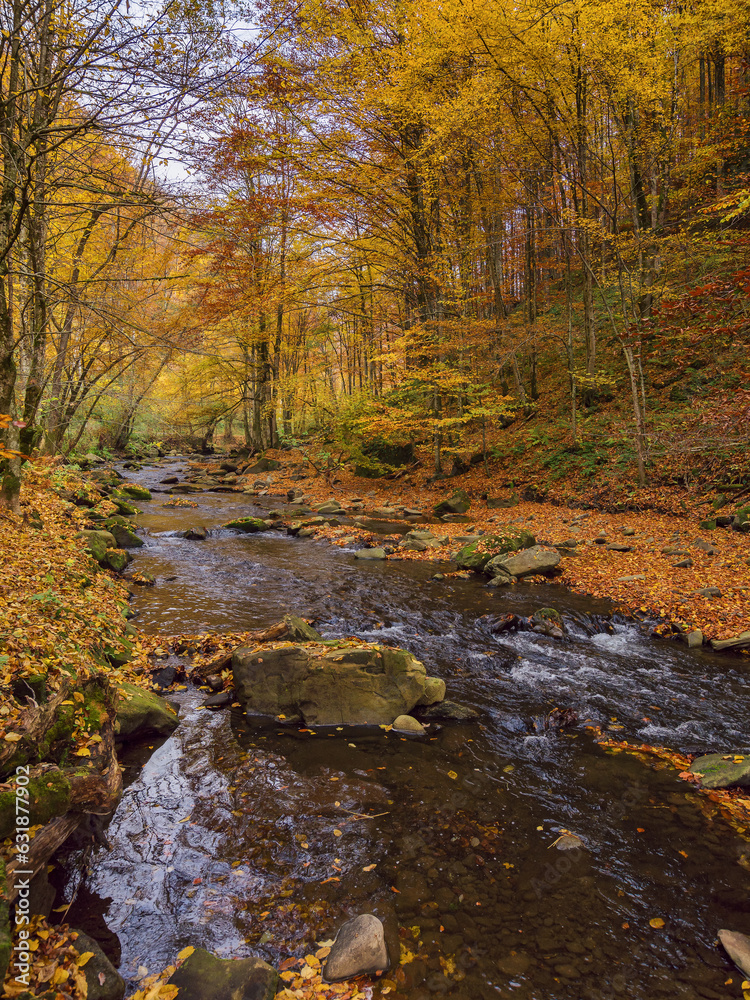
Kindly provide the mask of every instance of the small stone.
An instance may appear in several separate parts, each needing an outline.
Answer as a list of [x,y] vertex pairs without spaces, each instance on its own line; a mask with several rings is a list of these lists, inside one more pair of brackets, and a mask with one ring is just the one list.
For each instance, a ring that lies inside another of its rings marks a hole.
[[328,982],[335,982],[349,979],[362,974],[370,974],[388,969],[390,964],[386,947],[383,924],[377,917],[371,914],[362,914],[343,924],[339,930],[329,955],[323,967],[323,978]]
[[610,551],[623,552],[628,552],[632,551],[632,546],[620,543],[611,543],[606,545],[606,549]]
[[623,536],[630,537],[635,535],[636,533],[635,529],[628,527],[622,527],[621,532]]
[[702,631],[698,630],[694,630],[686,634],[685,638],[689,648],[693,648],[702,647],[704,639]]
[[186,530],[184,537],[189,540],[206,540],[208,536],[208,530],[202,526],[195,526],[197,527],[192,527]]
[[631,575],[628,575],[617,578],[617,582],[631,582],[645,580],[647,576],[644,574],[635,574]]
[[395,731],[419,735],[425,735],[426,730],[418,720],[408,715],[400,715],[393,721],[393,728]]
[[689,568],[693,566],[693,560],[689,557],[673,564],[673,568]]
[[355,552],[355,558],[366,560],[382,560],[386,559],[386,553],[384,549],[385,548],[377,547],[376,548],[362,549]]
[[696,591],[696,594],[702,596],[707,597],[711,597],[720,598],[722,594],[719,588],[712,586],[708,586],[710,587],[701,588]]

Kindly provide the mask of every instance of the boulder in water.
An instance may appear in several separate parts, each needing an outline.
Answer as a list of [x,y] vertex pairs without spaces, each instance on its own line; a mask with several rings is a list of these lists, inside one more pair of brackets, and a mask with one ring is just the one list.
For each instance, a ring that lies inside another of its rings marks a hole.
[[483,537],[464,546],[457,554],[456,561],[460,569],[467,569],[482,571],[494,557],[531,548],[536,542],[534,535],[525,529],[510,527],[506,531]]
[[500,555],[493,558],[485,565],[485,572],[494,577],[502,576],[513,577],[522,577],[530,575],[547,574],[553,571],[562,559],[557,551],[546,549],[539,545],[529,548],[512,555]]
[[355,552],[355,558],[365,560],[382,560],[386,559],[386,553],[384,548],[379,547],[362,549]]
[[226,523],[222,527],[246,533],[255,533],[269,530],[269,526],[264,519],[253,517],[236,518]]
[[555,609],[546,607],[537,610],[531,616],[530,620],[532,627],[535,632],[557,638],[561,638],[565,630],[565,626],[560,613]]
[[195,526],[187,529],[184,534],[184,538],[190,540],[206,540],[208,536],[208,530],[203,526]]
[[425,694],[427,676],[423,664],[407,651],[385,647],[368,647],[352,643],[328,650],[287,645],[274,648],[239,648],[233,653],[232,664],[236,696],[248,713],[284,718],[289,721],[302,718],[307,725],[389,725],[397,716],[408,714]]
[[339,930],[329,955],[323,967],[323,977],[328,982],[336,982],[348,979],[364,974],[370,974],[388,969],[390,965],[382,922],[374,914],[362,914],[344,923]]
[[694,760],[690,768],[690,772],[700,777],[702,787],[711,788],[750,787],[750,754],[738,753],[731,753],[726,755],[714,754],[704,755]]

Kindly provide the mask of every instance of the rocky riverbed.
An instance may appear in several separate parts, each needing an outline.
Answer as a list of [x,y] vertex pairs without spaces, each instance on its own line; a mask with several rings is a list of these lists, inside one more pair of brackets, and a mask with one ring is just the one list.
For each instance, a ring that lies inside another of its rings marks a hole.
[[[611,737],[667,745],[689,753],[746,749],[747,690],[743,662],[651,638],[649,629],[613,616],[611,606],[560,589],[524,583],[490,589],[476,573],[456,577],[444,563],[354,559],[355,545],[341,548],[281,531],[244,532],[224,525],[236,519],[284,520],[287,496],[202,493],[185,497],[197,506],[173,506],[161,480],[179,474],[177,462],[135,473],[153,499],[138,501],[137,547],[129,572],[155,585],[135,588],[135,624],[147,634],[176,637],[155,649],[159,669],[175,668],[179,682],[166,694],[180,704],[180,724],[170,737],[132,743],[124,754],[124,798],[98,842],[69,846],[65,862],[53,875],[58,906],[69,907],[67,918],[98,941],[133,988],[187,948],[203,948],[222,957],[256,957],[289,974],[283,989],[303,990],[305,955],[316,984],[332,937],[347,919],[367,911],[381,918],[393,967],[366,988],[395,996],[635,997],[738,997],[741,977],[715,939],[720,928],[748,933],[746,842],[672,770],[606,751],[595,742],[595,726]],[[179,683],[180,672],[193,666],[188,637],[206,630],[243,633],[267,628],[291,611],[313,620],[325,643],[403,648],[446,686],[446,697],[471,709],[469,721],[431,719],[417,737],[383,725],[340,726],[245,713],[241,700],[214,714],[203,705],[207,695]],[[512,631],[502,626],[511,616],[529,626]]]

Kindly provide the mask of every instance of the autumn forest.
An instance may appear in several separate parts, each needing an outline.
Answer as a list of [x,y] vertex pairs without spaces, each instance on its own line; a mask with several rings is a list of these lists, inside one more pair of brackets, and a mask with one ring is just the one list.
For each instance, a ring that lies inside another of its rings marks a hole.
[[167,4],[163,7],[14,1],[3,6],[2,187],[0,225],[0,413],[6,413],[4,497],[13,506],[22,456],[120,452],[135,440],[210,447],[221,434],[257,451],[317,435],[330,454],[345,455],[377,475],[399,449],[420,446],[438,475],[473,449],[512,460],[502,429],[523,424],[556,449],[560,476],[605,463],[634,481],[681,480],[728,465],[741,477],[747,470],[746,314],[750,83],[745,10],[718,0],[702,0],[686,7],[643,3],[355,3]]

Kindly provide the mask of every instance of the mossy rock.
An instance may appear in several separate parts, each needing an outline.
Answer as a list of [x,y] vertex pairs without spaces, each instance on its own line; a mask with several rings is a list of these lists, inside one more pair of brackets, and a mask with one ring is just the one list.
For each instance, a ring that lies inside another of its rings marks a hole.
[[717,523],[715,519],[707,519],[699,522],[699,528],[706,530],[713,530],[717,528]]
[[443,514],[462,514],[468,512],[471,502],[467,494],[464,490],[460,489],[455,491],[451,497],[438,503],[434,508],[434,513],[437,517]]
[[532,547],[536,544],[535,536],[524,529],[511,528],[502,533],[485,537],[462,548],[456,556],[456,561],[460,569],[468,569],[481,572],[489,561],[496,556]]
[[147,501],[152,499],[152,494],[147,488],[133,483],[126,483],[119,486],[119,494],[137,500],[143,500]]
[[132,684],[124,683],[118,685],[118,696],[116,707],[115,733],[120,740],[136,739],[146,735],[159,735],[166,736],[172,733],[178,724],[177,714],[165,700],[154,693]]
[[107,562],[110,568],[117,572],[122,572],[133,558],[125,549],[117,549],[111,549],[107,551]]
[[118,496],[113,493],[109,497],[117,507],[120,514],[128,516],[133,516],[141,512],[134,506],[127,500],[124,497]]
[[252,517],[245,517],[231,520],[223,525],[224,528],[236,530],[245,533],[254,533],[268,530],[268,526],[263,519]]
[[77,533],[76,537],[84,539],[84,544],[86,549],[93,558],[100,564],[106,564],[107,560],[107,550],[110,548],[116,548],[117,544],[114,536],[110,531],[95,529],[93,530],[84,530]]
[[120,523],[112,519],[108,519],[105,523],[107,528],[114,537],[117,548],[122,549],[141,547],[144,543],[142,539],[137,535],[133,529],[135,526],[130,526],[128,522]]
[[106,645],[103,650],[103,654],[107,662],[116,666],[121,666],[129,662],[133,659],[133,644],[126,639],[121,638],[118,645],[110,644]]
[[[51,770],[29,779],[28,789],[29,793],[28,804],[30,825],[45,824],[55,817],[65,814],[70,809],[70,781],[59,770]],[[0,840],[10,836],[16,828],[16,794],[15,789],[0,792]]]
[[286,615],[283,620],[287,626],[287,638],[292,641],[301,642],[324,642],[323,637],[303,619],[292,615]]

